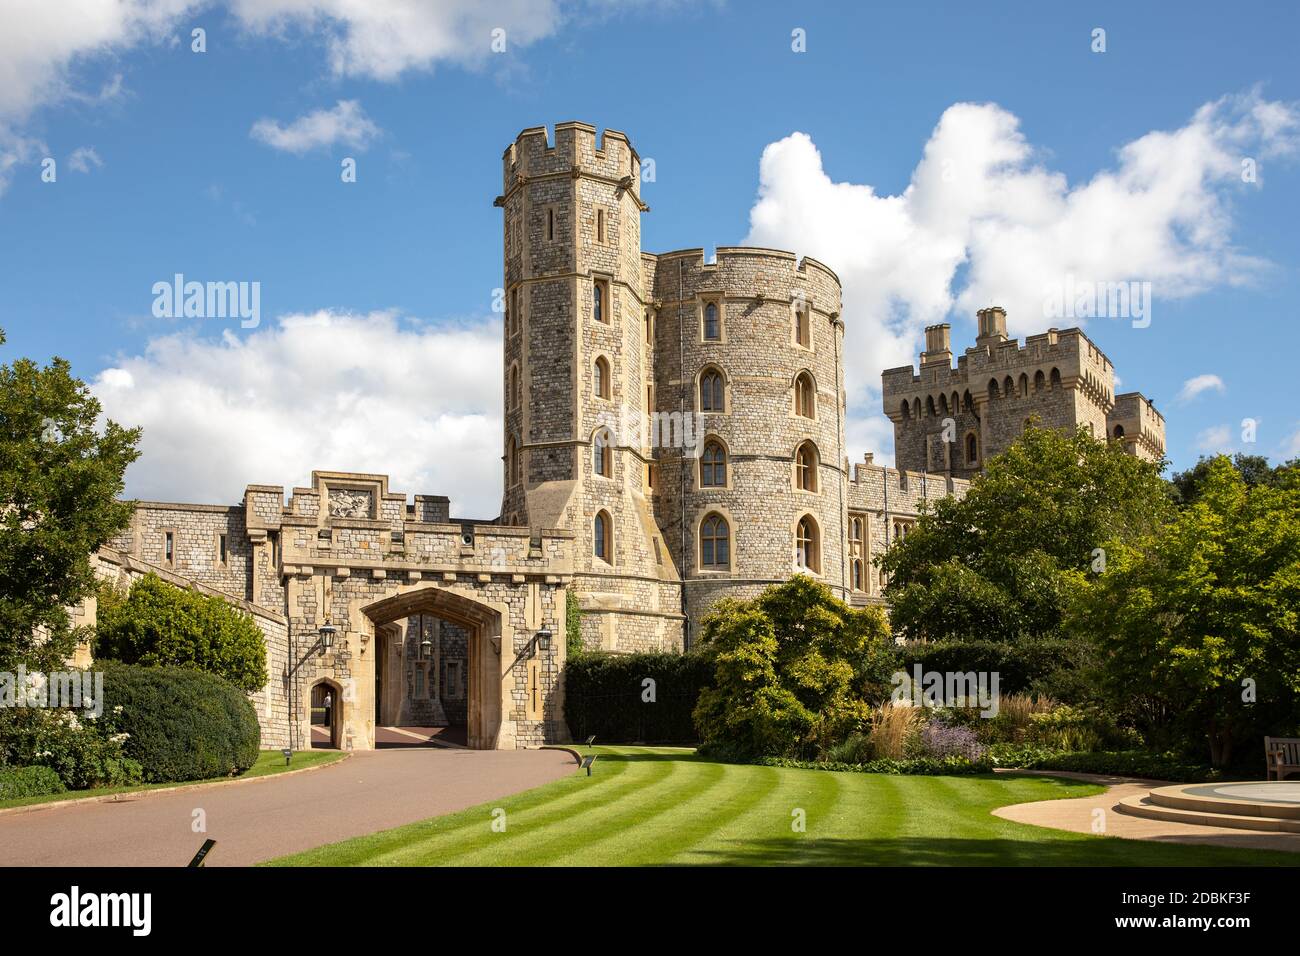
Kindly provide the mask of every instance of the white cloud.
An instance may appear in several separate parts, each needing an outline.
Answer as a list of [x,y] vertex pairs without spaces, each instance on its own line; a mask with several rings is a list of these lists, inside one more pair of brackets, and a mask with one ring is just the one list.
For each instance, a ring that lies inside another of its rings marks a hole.
[[1282,460],[1289,460],[1300,457],[1300,426],[1297,429],[1287,436],[1280,447]]
[[151,340],[143,354],[121,359],[92,382],[107,416],[125,425],[143,425],[142,456],[127,472],[127,494],[136,498],[222,503],[238,502],[247,483],[282,484],[289,488],[307,483],[313,468],[388,473],[393,491],[450,495],[455,516],[491,518],[500,511],[502,438],[499,324],[483,321],[473,327],[426,327],[400,321],[388,312],[355,315],[325,310],[286,317],[251,334],[204,339],[188,331]]
[[559,0],[366,0],[232,0],[231,9],[248,31],[261,35],[277,35],[295,29],[324,37],[332,71],[338,76],[365,77],[391,82],[409,70],[429,70],[440,60],[473,67],[492,55],[492,30],[504,29],[507,49],[525,46],[555,33],[561,18]]
[[369,118],[356,100],[340,100],[333,109],[320,109],[304,115],[285,126],[269,118],[258,119],[250,131],[251,136],[275,149],[301,155],[318,148],[327,148],[339,143],[363,151],[372,140],[380,134],[380,128]]
[[80,147],[71,152],[66,164],[73,170],[82,173],[89,173],[92,166],[97,167],[103,167],[103,162],[94,147]]
[[1204,392],[1213,390],[1221,394],[1225,392],[1226,386],[1220,377],[1215,374],[1202,374],[1190,378],[1185,381],[1176,400],[1181,403],[1189,402]]
[[1114,165],[1077,184],[1047,167],[1020,130],[1018,118],[994,104],[957,103],[946,110],[932,132],[905,190],[896,195],[880,195],[872,185],[832,181],[811,138],[800,132],[768,145],[760,158],[759,189],[745,243],[791,249],[828,263],[843,280],[846,329],[846,382],[854,415],[879,414],[880,370],[914,362],[924,326],[955,316],[954,346],[974,344],[974,310],[993,303],[1006,306],[1011,334],[1022,335],[1080,322],[1045,315],[1045,293],[1072,277],[1075,282],[1150,281],[1154,300],[1153,322],[1161,323],[1160,300],[1190,296],[1216,286],[1249,282],[1268,264],[1241,251],[1232,242],[1231,198],[1249,188],[1241,182],[1240,156],[1275,157],[1295,154],[1300,139],[1300,106],[1266,100],[1255,90],[1205,104],[1179,129],[1149,133],[1119,148]]
[[1198,451],[1210,454],[1231,454],[1235,449],[1232,439],[1232,431],[1229,425],[1224,424],[1209,427],[1199,432],[1196,437],[1196,447]]
[[[120,52],[143,42],[163,40],[181,17],[204,4],[195,0],[61,0],[56,4],[43,0],[0,0],[0,80],[0,117],[19,121],[40,105],[71,97],[86,98],[77,88],[74,75],[77,67],[90,58]],[[120,88],[120,76],[92,99],[112,94]]]

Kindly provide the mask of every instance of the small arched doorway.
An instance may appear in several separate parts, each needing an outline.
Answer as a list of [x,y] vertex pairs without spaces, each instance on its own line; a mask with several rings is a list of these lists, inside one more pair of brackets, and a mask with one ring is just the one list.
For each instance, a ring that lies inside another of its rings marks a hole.
[[323,678],[312,684],[309,697],[310,705],[311,747],[316,748],[343,749],[342,729],[344,725],[344,701],[341,687],[331,679]]

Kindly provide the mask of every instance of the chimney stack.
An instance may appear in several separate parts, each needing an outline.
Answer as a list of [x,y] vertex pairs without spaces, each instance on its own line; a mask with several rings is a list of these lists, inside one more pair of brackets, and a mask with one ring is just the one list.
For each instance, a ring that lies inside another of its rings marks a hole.
[[921,366],[941,363],[951,368],[950,326],[947,322],[925,328],[926,349],[921,356]]
[[976,347],[992,346],[1008,340],[1005,308],[998,306],[988,307],[977,312],[979,332],[976,341]]

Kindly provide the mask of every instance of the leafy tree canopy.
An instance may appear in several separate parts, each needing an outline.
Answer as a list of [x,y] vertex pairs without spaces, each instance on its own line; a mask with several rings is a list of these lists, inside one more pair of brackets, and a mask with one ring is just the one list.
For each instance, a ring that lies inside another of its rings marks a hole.
[[1112,542],[1107,570],[1082,587],[1067,626],[1081,638],[1093,641],[1103,654],[1098,676],[1116,706],[1171,731],[1174,739],[1208,741],[1212,763],[1219,766],[1230,763],[1233,745],[1269,734],[1287,736],[1300,729],[1300,469],[1287,469],[1274,481],[1250,481],[1244,471],[1222,455],[1204,463],[1195,500],[1166,524],[1139,538]]
[[904,539],[895,543],[879,561],[888,578],[886,589],[893,626],[910,639],[946,640],[1001,639],[1048,636],[1057,632],[1075,579],[1069,572],[1083,572],[1105,556],[1097,551],[1106,541],[1131,539],[1156,526],[1172,509],[1168,484],[1159,477],[1164,463],[1151,464],[1125,453],[1117,443],[1097,441],[1082,428],[1073,434],[1031,426],[1009,450],[990,459],[963,499],[940,498]]
[[[1296,459],[1271,467],[1266,456],[1237,453],[1231,459],[1232,466],[1237,470],[1245,484],[1251,487],[1261,485],[1278,486],[1287,472],[1300,466],[1300,459]],[[1190,469],[1174,474],[1171,480],[1176,492],[1175,497],[1183,505],[1194,503],[1200,496],[1212,463],[1225,456],[1201,457],[1195,466]]]
[[89,556],[130,523],[131,504],[119,501],[126,467],[138,456],[139,429],[125,429],[110,420],[98,425],[102,407],[83,382],[72,376],[67,361],[56,357],[45,368],[26,358],[0,367],[0,668],[11,670],[20,662],[44,670],[59,666],[75,645],[66,609],[93,593],[95,581]]
[[806,756],[822,752],[827,745],[860,728],[867,715],[869,701],[880,692],[893,665],[885,616],[877,608],[855,609],[834,597],[829,588],[801,574],[749,601],[722,600],[705,619],[700,651],[714,662],[714,685],[702,691],[695,710],[695,723],[705,744],[745,755]]
[[136,581],[126,596],[109,586],[102,589],[98,612],[96,657],[149,666],[176,666],[192,668],[221,676],[246,692],[260,691],[267,683],[266,650],[263,633],[250,616],[221,598],[176,587],[151,573]]

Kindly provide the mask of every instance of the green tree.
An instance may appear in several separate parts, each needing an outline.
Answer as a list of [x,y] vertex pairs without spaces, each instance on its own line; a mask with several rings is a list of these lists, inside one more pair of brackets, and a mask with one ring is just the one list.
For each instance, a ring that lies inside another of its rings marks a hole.
[[1171,522],[1136,541],[1113,541],[1106,572],[1081,588],[1067,624],[1071,631],[1094,642],[1100,651],[1099,679],[1117,708],[1127,708],[1150,734],[1166,730],[1185,743],[1207,744],[1213,765],[1230,764],[1235,746],[1253,735],[1294,733],[1300,720],[1300,472],[1292,469],[1276,483],[1252,483],[1223,455],[1206,463],[1195,502],[1178,513]]
[[[1267,457],[1237,453],[1231,459],[1232,466],[1236,469],[1247,486],[1267,485],[1278,486],[1286,472],[1300,466],[1300,458],[1275,466],[1270,466]],[[1217,458],[1201,457],[1191,469],[1174,474],[1171,480],[1176,490],[1176,497],[1180,504],[1187,505],[1195,502],[1200,495],[1211,465]]]
[[263,633],[250,616],[219,597],[206,595],[173,586],[152,573],[136,581],[125,596],[111,587],[102,588],[98,612],[96,657],[149,666],[181,666],[219,675],[250,694],[263,688],[267,682],[266,651]]
[[750,601],[722,600],[703,621],[700,651],[713,662],[713,684],[701,692],[693,717],[705,745],[745,755],[814,756],[862,727],[870,701],[886,692],[893,661],[884,614],[876,608],[855,609],[834,597],[828,587],[802,574]]
[[1108,540],[1127,540],[1156,526],[1172,510],[1168,484],[1159,477],[1163,463],[1153,464],[1124,453],[1118,443],[1097,441],[1081,428],[1073,434],[1031,426],[1010,449],[990,459],[963,499],[942,498],[926,511],[909,534],[890,548],[880,560],[894,628],[909,639],[950,640],[1039,638],[1056,635],[1076,581],[1075,572],[1086,571],[1105,556],[1097,551]]
[[99,424],[102,408],[84,383],[72,376],[68,362],[56,357],[45,368],[26,358],[0,367],[0,669],[13,670],[20,661],[36,669],[55,669],[72,651],[77,637],[71,629],[67,609],[93,593],[95,581],[90,558],[93,552],[130,524],[132,504],[119,501],[126,467],[138,457],[139,429],[125,429],[110,420]]

